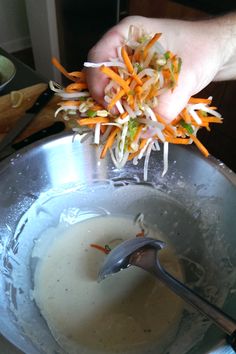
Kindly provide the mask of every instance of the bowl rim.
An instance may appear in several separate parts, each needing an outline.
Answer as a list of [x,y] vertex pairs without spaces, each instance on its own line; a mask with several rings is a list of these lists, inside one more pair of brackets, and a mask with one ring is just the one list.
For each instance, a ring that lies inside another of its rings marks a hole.
[[[52,135],[48,137],[43,138],[16,151],[12,154],[0,161],[0,172],[6,168],[9,164],[12,159],[22,159],[25,155],[29,155],[32,151],[36,150],[42,146],[47,146],[45,145],[51,144],[57,141],[65,139],[71,139],[72,144],[75,141],[80,141],[82,136],[76,135],[80,137],[75,137],[75,133],[72,131],[64,131],[64,132]],[[183,146],[178,146],[178,148],[188,150],[195,155],[203,159],[209,164],[216,169],[217,172],[221,174],[231,183],[236,187],[236,173],[231,169],[224,163],[219,159],[210,154],[207,159],[200,153],[196,147],[192,145],[187,147]]]

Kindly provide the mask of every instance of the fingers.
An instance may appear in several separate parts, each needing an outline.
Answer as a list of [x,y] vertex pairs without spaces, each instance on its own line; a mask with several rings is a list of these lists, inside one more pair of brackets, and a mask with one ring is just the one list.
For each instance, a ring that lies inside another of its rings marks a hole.
[[[117,48],[121,45],[123,38],[120,32],[115,28],[106,33],[101,39],[90,51],[88,55],[88,61],[97,63],[106,61],[107,62],[109,58],[113,58],[117,57],[117,51],[116,53]],[[97,68],[86,68],[86,75],[88,87],[91,94],[94,99],[98,102],[104,105],[104,89],[108,82],[108,78]]]
[[194,92],[195,82],[195,78],[189,73],[183,73],[176,88],[172,91],[169,91],[163,94],[159,97],[158,104],[155,111],[168,121],[171,121],[176,118],[181,111],[185,108],[190,98]]

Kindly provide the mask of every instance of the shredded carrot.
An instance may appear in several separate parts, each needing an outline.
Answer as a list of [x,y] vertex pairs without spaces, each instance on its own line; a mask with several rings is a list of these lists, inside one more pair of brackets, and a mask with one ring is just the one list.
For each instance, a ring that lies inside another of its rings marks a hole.
[[80,71],[75,71],[67,73],[72,77],[75,77],[77,79],[82,79],[80,80],[85,81],[85,73]]
[[133,143],[137,143],[142,132],[144,125],[140,124],[137,129],[136,133],[133,140]]
[[67,101],[60,101],[58,104],[58,105],[63,106],[80,106],[82,102],[82,101],[69,100]]
[[111,110],[113,108],[117,101],[121,99],[123,95],[124,96],[125,95],[125,91],[124,89],[120,89],[120,90],[112,99],[108,105],[108,109]]
[[119,84],[124,90],[127,94],[130,92],[130,88],[126,81],[121,78],[121,77],[108,67],[102,66],[101,65],[100,69],[102,72]]
[[124,45],[121,49],[121,54],[123,58],[125,64],[129,73],[132,74],[133,74],[134,70],[133,66],[130,60],[127,52],[125,48],[125,47]]
[[209,156],[209,152],[208,151],[204,146],[195,135],[191,134],[190,135],[191,139],[193,140],[196,145],[206,158],[207,157]]
[[137,150],[139,151],[132,153],[130,153],[128,157],[128,161],[130,161],[134,159],[134,157],[136,157],[139,153],[141,151]]
[[221,123],[219,124],[223,123],[223,122],[222,118],[215,117],[209,116],[207,117],[201,117],[201,118],[203,122],[212,123]]
[[140,146],[140,150],[143,149],[147,141],[147,138],[145,138],[141,140]]
[[201,98],[191,97],[188,102],[190,104],[196,104],[198,103],[209,104],[211,103],[211,99]]
[[143,228],[139,233],[136,234],[136,237],[145,237],[145,232]]
[[139,100],[141,99],[141,95],[143,91],[142,87],[139,85],[138,84],[135,88],[135,91],[137,95]]
[[101,153],[100,158],[103,159],[106,155],[107,151],[112,145],[116,136],[118,133],[120,129],[118,127],[114,127],[111,132],[105,144]]
[[174,126],[177,126],[175,125],[179,124],[180,120],[181,122],[183,111],[170,123]]
[[170,69],[164,69],[162,73],[163,73],[163,76],[166,82],[169,82],[171,75],[171,74],[169,70]]
[[[109,103],[108,106],[108,110],[111,110],[117,102],[118,101],[123,97],[126,93],[124,89],[120,89],[115,95]],[[131,80],[131,78],[128,78],[130,79],[126,79],[128,80],[126,81],[128,85],[130,84]]]
[[142,86],[143,83],[141,79],[137,76],[135,72],[132,64],[130,60],[127,52],[124,46],[123,46],[121,50],[121,54],[123,58],[125,64],[128,70],[128,71],[132,76],[137,83],[138,85]]
[[107,128],[107,126],[103,125],[101,125],[100,128],[101,133],[104,134]]
[[92,107],[94,111],[101,110],[105,109],[104,108],[104,107],[98,104],[94,104],[93,107]]
[[77,83],[73,83],[69,85],[65,88],[65,91],[69,93],[70,92],[80,91],[84,89],[87,89],[87,84],[83,82],[75,82]]
[[99,123],[108,123],[110,122],[109,118],[103,117],[94,117],[92,118],[83,118],[77,119],[77,123],[78,122],[80,126],[89,125],[93,125]]
[[108,248],[100,246],[101,245],[94,244],[90,244],[90,248],[91,247],[103,252],[103,253],[108,254],[110,251]]
[[55,57],[52,57],[52,63],[64,76],[73,81],[76,81],[76,78],[75,78],[69,74],[66,70],[59,62]]
[[127,102],[132,109],[134,109],[134,96],[131,94],[130,94],[127,99]]
[[121,114],[120,118],[123,119],[127,117],[128,116],[128,112],[125,112]]
[[164,130],[163,128],[163,132],[167,134],[169,136],[173,137],[173,136],[175,133],[174,128],[170,125],[165,125]]
[[146,59],[148,52],[150,49],[160,37],[162,33],[156,33],[153,37],[148,43],[144,49],[143,54],[144,61]]
[[181,116],[185,121],[187,123],[191,123],[192,119],[189,113],[186,108],[184,108],[180,115],[181,115]]
[[170,137],[166,137],[166,141],[173,144],[187,145],[190,144],[190,139],[186,138],[178,138]]

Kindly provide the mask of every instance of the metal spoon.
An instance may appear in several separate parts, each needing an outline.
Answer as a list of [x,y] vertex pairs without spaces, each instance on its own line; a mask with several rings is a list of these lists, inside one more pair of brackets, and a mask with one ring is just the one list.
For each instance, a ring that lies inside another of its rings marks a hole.
[[221,310],[206,300],[168,273],[161,265],[158,258],[157,253],[160,249],[164,248],[167,245],[162,241],[146,237],[136,237],[136,238],[125,241],[113,249],[106,258],[104,263],[99,273],[98,278],[99,281],[103,280],[107,276],[133,265],[141,268],[155,276],[161,281],[170,289],[184,300],[189,303],[210,319],[224,331],[229,335],[230,343],[235,350],[236,348],[236,321]]

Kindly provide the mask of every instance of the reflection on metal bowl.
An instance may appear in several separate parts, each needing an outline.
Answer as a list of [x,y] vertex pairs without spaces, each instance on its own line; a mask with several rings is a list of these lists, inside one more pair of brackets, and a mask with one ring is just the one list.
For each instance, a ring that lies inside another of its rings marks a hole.
[[[80,143],[79,139],[72,142],[72,134],[67,134],[44,140],[3,161],[0,166],[0,211],[1,215],[0,228],[1,232],[0,251],[0,309],[1,315],[0,332],[25,353],[62,353],[66,352],[53,337],[32,298],[34,264],[31,256],[35,243],[42,233],[62,222],[62,215],[67,215],[67,223],[72,224],[100,215],[124,216],[132,218],[140,212],[144,213],[146,222],[159,230],[165,237],[181,263],[187,284],[227,312],[236,318],[236,309],[234,305],[236,300],[235,284],[236,266],[236,220],[235,216],[236,204],[236,175],[213,158],[205,159],[192,148],[172,147],[169,158],[169,170],[165,177],[161,177],[163,166],[161,154],[155,153],[150,157],[148,181],[143,183],[143,165],[135,166],[130,162],[121,170],[116,169],[109,158],[99,161],[99,154],[94,146]],[[169,338],[164,347],[152,344],[145,352],[153,354],[168,352],[178,354],[190,353],[197,354],[213,352],[213,348],[223,346],[230,351],[220,331],[196,311],[188,307],[184,307],[177,330],[163,335]],[[83,352],[88,354],[101,353],[98,349],[87,348]],[[122,354],[138,353],[126,347]],[[114,350],[106,353],[122,353]]]

